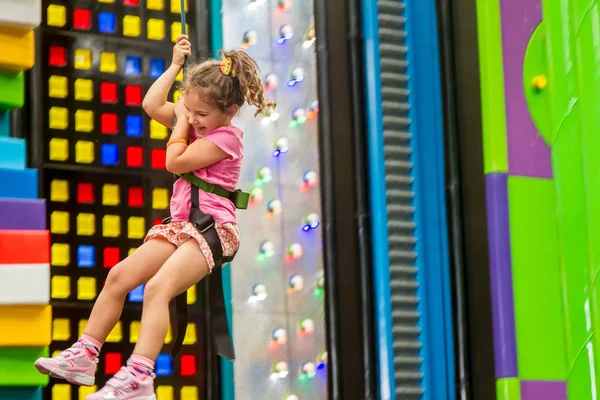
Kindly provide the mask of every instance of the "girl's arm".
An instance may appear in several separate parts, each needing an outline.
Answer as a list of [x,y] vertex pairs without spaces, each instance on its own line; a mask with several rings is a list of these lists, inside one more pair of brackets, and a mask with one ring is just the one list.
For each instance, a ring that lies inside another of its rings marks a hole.
[[144,98],[142,105],[143,108],[149,116],[158,122],[169,128],[173,128],[174,103],[167,101],[168,94],[176,79],[185,61],[185,57],[191,55],[191,45],[186,36],[182,35],[177,38],[173,53],[173,60],[170,66],[152,85]]
[[166,155],[166,169],[173,174],[181,174],[203,168],[229,157],[227,153],[215,144],[208,140],[202,139],[198,139],[188,146],[182,142],[187,142],[189,133],[191,128],[185,117],[185,107],[183,104],[183,95],[181,95],[174,109],[177,119],[176,125],[173,129],[169,142],[174,142],[168,145]]

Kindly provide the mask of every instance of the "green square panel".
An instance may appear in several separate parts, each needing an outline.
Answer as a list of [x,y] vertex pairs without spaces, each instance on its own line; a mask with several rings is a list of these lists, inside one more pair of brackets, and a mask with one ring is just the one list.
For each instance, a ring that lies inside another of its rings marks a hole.
[[50,379],[45,375],[40,374],[34,366],[36,359],[40,357],[48,357],[49,353],[49,348],[31,348],[9,347],[0,347],[0,387],[12,386],[17,387],[23,386],[28,387],[33,387],[46,386]]
[[24,76],[23,72],[16,74],[0,70],[0,110],[4,110],[17,109],[23,107],[24,101]]

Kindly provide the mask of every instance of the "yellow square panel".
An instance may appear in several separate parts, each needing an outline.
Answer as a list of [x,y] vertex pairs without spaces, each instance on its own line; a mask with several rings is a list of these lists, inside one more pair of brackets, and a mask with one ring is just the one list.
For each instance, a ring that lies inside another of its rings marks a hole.
[[113,184],[104,184],[102,194],[102,204],[109,206],[116,206],[120,204],[120,200],[119,185]]
[[94,127],[94,115],[93,111],[87,110],[77,110],[75,113],[75,127],[76,131],[83,132],[89,132],[93,131]]
[[174,103],[177,103],[178,99],[181,94],[181,91],[179,90],[175,90],[177,91],[174,91],[173,95],[173,99]]
[[169,200],[169,194],[167,189],[163,188],[154,188],[152,194],[152,205],[153,209],[167,209],[170,203]]
[[68,233],[70,229],[69,220],[69,213],[62,211],[53,211],[51,215],[50,226],[51,233],[60,234],[64,234]]
[[49,143],[49,159],[53,161],[66,161],[69,156],[69,144],[67,139],[59,138],[52,138]]
[[53,5],[48,5],[47,12],[47,23],[49,26],[60,27],[64,27],[66,24],[66,7],[61,5]]
[[91,164],[94,160],[94,143],[90,141],[77,141],[75,148],[75,161],[78,163]]
[[71,385],[67,384],[54,384],[52,388],[52,399],[61,400],[71,400]]
[[69,185],[68,181],[60,179],[55,179],[51,181],[50,194],[50,200],[54,202],[67,202],[69,199]]
[[70,320],[66,318],[58,318],[53,320],[53,324],[52,339],[54,341],[64,341],[69,340],[71,335],[70,332]]
[[[181,1],[179,0],[170,0],[171,7],[170,8],[172,13],[181,13]],[[184,2],[184,8],[187,13],[188,10],[188,1],[186,0]]]
[[174,398],[174,390],[172,386],[158,386],[156,390],[157,400],[173,400]]
[[95,234],[95,215],[90,213],[79,213],[77,217],[77,234],[83,236],[91,236]]
[[103,219],[103,237],[119,237],[121,233],[121,227],[120,216],[116,215],[106,215]]
[[157,10],[159,11],[164,9],[164,0],[147,0],[147,8],[150,10]]
[[76,79],[75,84],[75,91],[74,96],[76,100],[83,101],[91,101],[93,98],[93,84],[92,80],[79,78],[81,79]]
[[195,285],[191,287],[190,287],[187,292],[187,304],[195,304],[197,300],[196,291],[196,287]]
[[171,325],[169,324],[167,333],[165,337],[164,343],[167,344],[171,343],[172,339],[172,332]]
[[115,343],[122,341],[122,325],[121,321],[119,321],[110,333],[106,340],[106,342]]
[[196,343],[197,339],[196,323],[188,323],[186,331],[186,333],[183,344],[187,345],[191,345]]
[[166,127],[153,119],[151,119],[150,122],[150,137],[153,139],[162,140],[167,138],[168,132]]
[[134,253],[136,249],[137,248],[130,248],[128,252],[128,256]]
[[53,350],[51,357],[54,358],[61,354],[64,350],[55,350],[54,352]]
[[51,265],[54,266],[64,267],[70,265],[70,245],[65,243],[53,243],[51,247]]
[[49,96],[55,98],[66,98],[68,95],[68,81],[67,77],[54,75],[49,78]]
[[70,278],[67,276],[61,276],[55,275],[51,281],[51,297],[55,299],[66,299],[70,297]]
[[[0,342],[0,347],[44,347],[49,345],[52,340],[52,307],[49,305],[5,305],[0,307]],[[2,360],[3,364],[11,361]]]
[[183,70],[182,68],[176,77],[176,81],[182,82],[183,80]]
[[[171,40],[174,44],[175,43],[177,38],[181,35],[181,22],[174,22],[171,26]],[[186,24],[186,32],[189,32],[189,26],[190,25]]]
[[78,292],[77,296],[79,300],[92,300],[96,298],[96,279],[92,277],[82,277],[78,279]]
[[115,0],[98,0],[99,3],[102,3],[111,4],[115,2]]
[[80,386],[79,389],[79,400],[86,400],[87,396],[94,393],[98,390],[97,386],[93,385],[95,386]]
[[141,30],[141,21],[140,17],[131,15],[126,15],[123,19],[123,35],[130,37],[136,37],[140,36]]
[[88,321],[87,319],[83,319],[79,321],[78,326],[78,337],[80,337],[84,334],[85,330]]
[[100,66],[99,68],[101,72],[111,73],[115,73],[117,70],[117,62],[116,53],[112,52],[102,52],[100,56]]
[[68,112],[67,108],[59,107],[51,107],[49,113],[49,125],[51,129],[56,129],[63,130],[67,129],[69,124],[68,121]]
[[139,338],[140,328],[141,324],[140,321],[132,321],[130,325],[130,343],[137,343],[137,342]]
[[197,387],[193,386],[185,386],[181,388],[181,395],[180,400],[199,400],[199,397]]
[[145,222],[145,218],[141,217],[130,217],[128,221],[128,238],[133,239],[142,239],[146,235]]
[[76,49],[74,57],[74,65],[75,69],[86,70],[90,69],[92,65],[92,54],[91,50],[87,49]]
[[155,40],[163,40],[165,36],[165,25],[164,21],[160,19],[150,18],[147,23],[147,33],[148,39]]

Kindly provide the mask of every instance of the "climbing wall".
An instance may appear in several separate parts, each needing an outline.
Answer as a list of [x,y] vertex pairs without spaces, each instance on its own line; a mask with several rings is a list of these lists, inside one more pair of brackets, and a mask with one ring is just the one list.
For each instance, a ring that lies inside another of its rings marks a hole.
[[526,1],[481,2],[478,7],[484,143],[496,372],[498,397],[503,399],[546,400],[571,399],[584,400],[596,398],[599,389],[600,343],[597,330],[600,317],[598,306],[598,196],[599,169],[597,164],[599,117],[598,44],[596,40],[600,14],[599,2],[524,0]]
[[[51,352],[55,354],[66,348],[82,334],[93,304],[101,290],[109,270],[139,246],[149,228],[167,216],[173,178],[165,169],[165,145],[169,132],[165,127],[148,118],[141,108],[142,100],[149,86],[170,64],[174,39],[181,33],[180,0],[137,0],[47,1],[43,2],[42,42],[40,51],[42,108],[41,122],[43,129],[40,145],[43,156],[43,194],[48,202],[48,221],[51,234],[51,296],[54,309]],[[200,292],[194,287],[187,292],[192,314],[182,352],[172,359],[166,346],[156,360],[157,394],[159,400],[196,400],[203,396],[206,385],[203,320]],[[128,295],[122,317],[109,336],[103,349],[96,376],[97,387],[74,387],[62,381],[52,382],[46,393],[48,399],[84,399],[86,394],[93,392],[124,365],[138,338],[144,287],[140,286]],[[168,346],[174,339],[171,329],[165,341]],[[188,14],[194,16],[195,7],[191,4]],[[175,100],[177,93],[173,91],[168,98]]]
[[277,102],[276,111],[254,118],[254,110],[244,110],[236,123],[245,131],[245,156],[240,186],[245,189],[251,189],[252,203],[248,210],[238,213],[242,239],[241,249],[231,267],[234,342],[236,346],[235,377],[235,396],[236,400],[327,399],[325,328],[324,317],[322,238],[319,222],[321,213],[318,163],[318,111],[312,1],[242,0],[224,0],[223,5],[223,36],[225,49],[243,47],[256,59],[265,77],[264,82],[269,98]]
[[47,355],[51,338],[52,308],[49,304],[50,267],[49,262],[49,234],[46,228],[46,205],[44,200],[38,198],[38,170],[28,168],[26,139],[21,138],[26,134],[17,126],[10,127],[11,112],[23,108],[25,95],[24,72],[33,66],[35,50],[33,29],[39,25],[41,17],[41,7],[39,1],[31,0],[16,2],[1,0],[0,5],[0,328],[0,400],[41,400],[44,386],[48,385],[48,378],[38,373],[32,364],[38,357]]

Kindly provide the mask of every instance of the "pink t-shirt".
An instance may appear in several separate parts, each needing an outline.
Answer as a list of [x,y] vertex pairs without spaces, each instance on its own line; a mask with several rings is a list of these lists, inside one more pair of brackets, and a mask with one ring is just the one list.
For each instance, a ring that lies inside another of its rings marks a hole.
[[[240,176],[243,154],[243,132],[238,128],[233,126],[219,127],[202,138],[210,141],[227,153],[230,157],[201,169],[193,171],[198,177],[210,183],[219,185],[230,191],[235,190]],[[204,213],[210,215],[219,223],[236,222],[235,207],[231,201],[217,195],[208,193],[200,190],[199,195],[200,210]],[[170,207],[172,221],[188,221],[191,205],[191,184],[180,177],[174,184]]]

